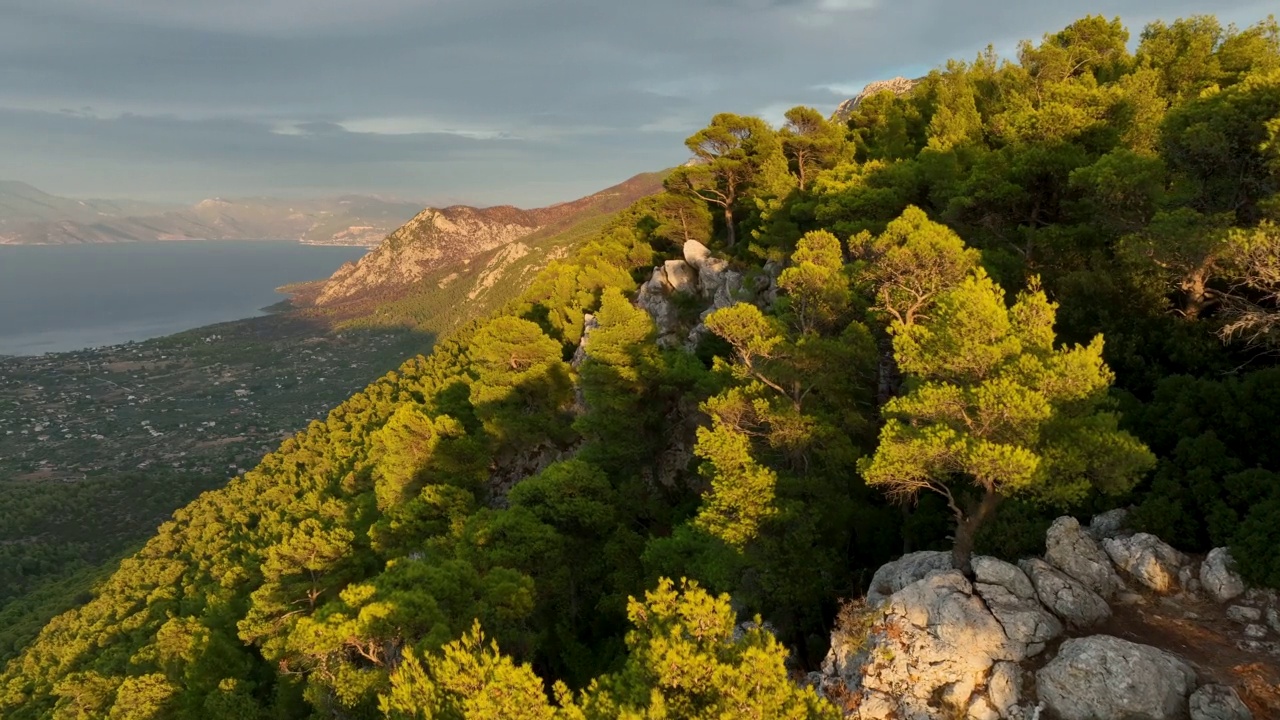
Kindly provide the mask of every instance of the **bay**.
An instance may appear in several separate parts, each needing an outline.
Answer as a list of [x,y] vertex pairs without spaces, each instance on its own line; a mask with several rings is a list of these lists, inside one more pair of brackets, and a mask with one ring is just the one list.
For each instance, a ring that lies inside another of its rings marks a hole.
[[0,246],[0,355],[34,355],[145,340],[215,323],[261,315],[266,307],[285,299],[275,290],[282,285],[327,277],[343,263],[361,257],[367,249],[359,247],[312,246],[280,241],[191,241],[187,242],[46,246]]

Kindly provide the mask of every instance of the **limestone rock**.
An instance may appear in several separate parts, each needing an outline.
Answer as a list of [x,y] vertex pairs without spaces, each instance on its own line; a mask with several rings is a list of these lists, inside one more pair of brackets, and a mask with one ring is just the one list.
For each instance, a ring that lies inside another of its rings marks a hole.
[[1084,531],[1074,517],[1064,516],[1055,520],[1046,535],[1046,546],[1045,559],[1052,565],[1100,595],[1105,599],[1113,597],[1122,584],[1107,556],[1096,540]]
[[693,268],[683,260],[666,260],[663,266],[663,273],[667,285],[673,291],[691,293],[696,291],[697,281],[697,275]]
[[679,319],[677,309],[668,296],[666,290],[667,285],[663,267],[654,268],[653,274],[650,279],[640,286],[635,302],[636,306],[648,312],[653,319],[659,336],[659,344],[668,347],[679,344],[673,334],[678,329]]
[[684,243],[682,250],[683,256],[686,263],[696,269],[700,270],[703,262],[712,257],[710,251],[705,245],[698,241],[694,240],[689,240]]
[[1186,593],[1196,593],[1200,591],[1202,586],[1198,578],[1199,574],[1199,565],[1193,561],[1192,563],[1185,565],[1179,569],[1178,580],[1180,586]]
[[1095,539],[1113,538],[1118,536],[1126,529],[1129,511],[1123,508],[1117,508],[1092,517],[1088,530]]
[[952,561],[950,553],[938,551],[921,551],[905,555],[898,559],[882,566],[873,575],[866,597],[868,604],[873,606],[878,605],[907,586],[923,578],[930,573],[939,570],[951,569]]
[[1197,689],[1190,697],[1189,707],[1191,720],[1252,720],[1252,714],[1240,699],[1234,689],[1228,686],[1211,684]]
[[1275,608],[1269,608],[1266,612],[1266,616],[1267,622],[1271,629],[1277,632],[1280,632],[1280,611]]
[[1205,591],[1219,602],[1227,602],[1242,594],[1246,588],[1240,576],[1234,570],[1234,561],[1228,548],[1222,547],[1211,549],[1202,564],[1200,571],[1200,581]]
[[1058,617],[1075,628],[1086,628],[1108,619],[1111,614],[1108,604],[1101,596],[1042,560],[1028,559],[1020,562],[1020,567],[1027,573],[1041,602]]
[[921,79],[910,79],[900,76],[888,80],[876,81],[868,84],[853,98],[846,100],[839,105],[832,116],[833,121],[842,124],[848,121],[851,116],[860,106],[865,99],[880,92],[887,91],[899,96],[903,95],[909,92],[919,83]]
[[1236,622],[1244,624],[1258,622],[1262,617],[1262,613],[1259,609],[1250,607],[1237,605],[1229,608],[1226,613],[1227,617]]
[[1264,625],[1258,624],[1250,624],[1245,627],[1244,632],[1245,637],[1256,640],[1264,639],[1267,635],[1267,629]]
[[975,584],[975,590],[986,603],[989,610],[1000,623],[1009,639],[1026,648],[1025,657],[1034,656],[1043,650],[1048,642],[1062,635],[1064,629],[1060,620],[1041,605],[1034,597],[1028,598],[1018,597],[1002,585]]
[[1013,564],[987,556],[974,556],[971,561],[975,576],[975,582],[984,585],[997,585],[1003,587],[1015,596],[1024,599],[1031,599],[1035,597],[1035,590],[1030,580],[1022,570]]
[[1174,720],[1185,716],[1188,695],[1195,681],[1195,673],[1185,661],[1162,650],[1109,636],[1098,635],[1064,641],[1056,658],[1037,673],[1036,681],[1037,693],[1049,710],[1062,720],[1124,719],[1129,720]]
[[1148,588],[1160,593],[1169,593],[1177,590],[1179,568],[1188,561],[1183,554],[1149,533],[1139,533],[1127,538],[1110,538],[1102,540],[1103,546],[1115,565],[1126,572]]
[[571,361],[571,366],[576,369],[580,367],[588,355],[587,347],[591,333],[600,326],[595,316],[589,313],[584,313],[583,331],[577,348]]
[[994,667],[988,681],[987,692],[987,698],[1001,717],[1008,718],[1020,701],[1020,691],[1022,684],[1022,671],[1019,665],[1009,662],[997,662]]
[[1015,662],[1025,656],[1025,648],[1007,637],[1002,626],[976,594],[971,584],[956,570],[936,571],[894,593],[884,605],[885,616],[871,631],[859,686],[846,689],[863,691],[863,701],[856,716],[862,720],[885,718],[913,718],[933,720],[954,717],[954,709],[985,711],[981,689],[988,685],[996,662]]

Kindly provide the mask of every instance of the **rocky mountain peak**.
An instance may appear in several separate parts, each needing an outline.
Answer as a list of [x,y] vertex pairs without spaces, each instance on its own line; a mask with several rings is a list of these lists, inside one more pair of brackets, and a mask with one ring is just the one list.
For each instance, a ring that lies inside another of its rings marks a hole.
[[899,96],[907,94],[919,84],[922,78],[912,79],[899,76],[891,79],[873,82],[868,84],[854,97],[844,101],[837,108],[833,115],[833,120],[841,123],[847,122],[853,112],[857,110],[865,99],[880,92],[889,91]]

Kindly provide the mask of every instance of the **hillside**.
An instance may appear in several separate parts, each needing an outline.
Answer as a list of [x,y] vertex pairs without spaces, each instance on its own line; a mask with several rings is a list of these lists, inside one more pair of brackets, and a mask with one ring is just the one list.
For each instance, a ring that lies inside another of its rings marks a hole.
[[[441,242],[390,284],[311,311],[352,322],[442,322],[441,302],[477,301],[480,314],[283,442],[253,469],[186,505],[75,608],[53,619],[0,673],[0,717],[11,718],[614,720],[618,718],[857,720],[1197,720],[1275,716],[1280,670],[1280,252],[1280,28],[1273,19],[1242,29],[1204,17],[1147,25],[1135,49],[1121,21],[1092,16],[1020,47],[1017,58],[948,63],[905,92],[871,93],[840,124],[811,109],[794,108],[784,126],[723,112],[685,142],[697,160],[668,173],[663,188],[602,222],[546,221],[520,210],[430,212],[383,249],[386,270],[420,238]],[[504,264],[519,246],[549,248],[535,265]],[[439,264],[446,256],[472,268],[469,275]],[[480,260],[504,273],[486,285]]]
[[326,282],[296,289],[303,304],[316,304],[321,314],[360,326],[405,326],[437,332],[447,331],[475,317],[482,316],[518,295],[535,273],[552,260],[566,257],[569,251],[603,227],[610,217],[642,198],[662,190],[662,173],[647,173],[575,201],[526,211],[511,207],[477,208],[457,206],[440,209],[427,208],[356,263],[347,263]]
[[286,239],[318,244],[373,245],[421,209],[417,203],[360,196],[347,196],[315,200],[286,200],[267,198],[209,199],[188,207],[123,201],[77,200],[52,196],[20,182],[0,182],[0,244],[35,244],[42,245],[207,239],[238,240]]

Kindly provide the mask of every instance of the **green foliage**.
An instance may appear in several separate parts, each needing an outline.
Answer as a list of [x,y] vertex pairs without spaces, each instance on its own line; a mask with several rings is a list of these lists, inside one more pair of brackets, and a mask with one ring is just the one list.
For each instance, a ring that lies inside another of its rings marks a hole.
[[[954,522],[960,562],[974,546],[1009,556],[1035,551],[1051,512],[1135,503],[1135,521],[1193,552],[1228,544],[1251,582],[1278,585],[1277,373],[1269,348],[1279,323],[1277,34],[1273,21],[1240,31],[1204,18],[1148,26],[1134,56],[1119,21],[1089,16],[1003,60],[990,51],[932,72],[909,94],[867,97],[843,129],[800,107],[778,132],[759,119],[722,114],[687,141],[697,160],[669,175],[667,190],[574,237],[540,272],[495,290],[426,357],[414,357],[284,443],[252,471],[182,508],[77,607],[51,620],[0,676],[0,716],[9,717],[558,717],[836,717],[836,710],[787,679],[784,643],[802,669],[820,662],[838,602],[905,546],[941,546]],[[735,304],[690,293],[679,303],[709,331],[694,354],[658,347],[654,322],[631,301],[637,280],[690,239],[729,253],[746,286]],[[464,296],[433,279],[386,307],[388,319],[434,318]],[[738,624],[726,598],[767,618],[777,634]],[[907,513],[888,504],[880,489],[903,497],[934,489]],[[5,579],[43,578],[46,569],[0,564]],[[72,565],[76,552],[50,551],[49,567]],[[510,655],[479,633],[477,619]],[[695,578],[680,587],[659,577]]]
[[581,696],[581,712],[570,715],[585,720],[660,718],[839,718],[839,712],[810,688],[800,689],[789,681],[784,665],[786,650],[757,622],[735,637],[735,620],[726,595],[712,596],[693,582],[684,582],[678,590],[671,580],[664,579],[640,601],[632,599],[627,612],[635,628],[627,634],[628,663],[619,671],[596,680]]
[[517,665],[501,654],[496,641],[487,645],[478,621],[466,634],[421,661],[412,650],[406,651],[403,660],[392,675],[389,692],[379,697],[379,709],[389,720],[549,720],[555,716],[555,710],[547,700],[541,681],[527,665]]
[[[993,498],[1022,494],[1060,505],[1079,503],[1093,488],[1116,495],[1128,489],[1156,460],[1132,435],[1118,429],[1118,415],[1106,410],[1105,393],[1113,379],[1102,359],[1101,337],[1089,345],[1055,349],[1054,307],[1038,288],[1020,295],[1012,307],[1005,308],[1004,292],[980,271],[940,297],[930,320],[909,327],[897,323],[894,343],[897,360],[908,377],[906,394],[891,399],[883,408],[886,419],[876,454],[859,465],[868,483],[906,501],[925,489],[945,496],[958,521],[956,562],[965,570],[975,531],[993,508]],[[969,483],[984,495],[984,503],[968,511],[958,497]]]

